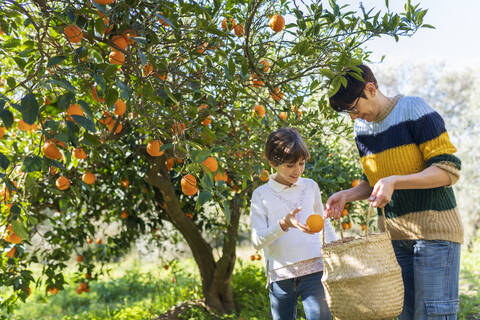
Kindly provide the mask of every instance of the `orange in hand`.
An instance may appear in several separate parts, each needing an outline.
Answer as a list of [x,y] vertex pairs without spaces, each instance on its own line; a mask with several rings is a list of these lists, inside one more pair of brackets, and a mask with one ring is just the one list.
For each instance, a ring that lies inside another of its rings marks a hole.
[[307,227],[313,232],[316,233],[322,230],[324,226],[324,220],[321,215],[316,214],[312,214],[307,218],[306,223]]

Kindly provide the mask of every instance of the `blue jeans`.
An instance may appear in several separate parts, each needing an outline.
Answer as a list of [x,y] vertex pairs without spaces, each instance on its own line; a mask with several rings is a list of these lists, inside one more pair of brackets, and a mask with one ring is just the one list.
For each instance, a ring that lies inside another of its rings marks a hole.
[[457,320],[458,303],[460,256],[460,244],[441,240],[393,240],[392,244],[399,264],[401,266],[405,292],[403,312],[399,317],[400,320]]
[[271,283],[269,287],[269,292],[272,316],[274,320],[289,320],[296,319],[298,295],[301,297],[307,320],[331,320],[331,315],[328,306],[325,300],[324,289],[321,280],[323,272],[315,273],[295,278],[283,280]]

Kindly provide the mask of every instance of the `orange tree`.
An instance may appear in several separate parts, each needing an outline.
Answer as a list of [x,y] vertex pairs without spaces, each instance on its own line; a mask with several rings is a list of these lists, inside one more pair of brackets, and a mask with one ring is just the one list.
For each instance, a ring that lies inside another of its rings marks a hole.
[[[324,139],[327,133],[349,131],[348,126],[327,108],[327,87],[334,93],[343,82],[342,71],[369,57],[360,46],[373,37],[384,35],[398,37],[412,34],[422,26],[426,11],[407,3],[403,13],[368,11],[363,8],[357,13],[331,0],[328,7],[317,1],[301,6],[295,1],[224,0],[182,1],[150,0],[97,0],[91,1],[5,0],[0,3],[0,131],[1,225],[0,285],[2,289],[2,311],[19,299],[26,300],[32,285],[40,286],[53,295],[67,285],[62,273],[72,256],[77,256],[77,293],[89,292],[89,284],[102,270],[99,266],[124,254],[141,235],[151,239],[153,245],[160,245],[172,237],[166,230],[172,225],[187,243],[198,266],[206,304],[219,312],[234,311],[230,281],[235,261],[235,249],[241,213],[247,212],[251,191],[269,177],[262,159],[262,147],[267,134],[279,126],[297,126],[311,144],[315,160],[310,168],[326,193],[350,184],[352,168],[346,159],[328,155],[336,151],[336,139]],[[43,266],[42,275],[35,280],[30,269],[35,262]],[[221,246],[220,256],[215,258],[210,241],[214,237]]]

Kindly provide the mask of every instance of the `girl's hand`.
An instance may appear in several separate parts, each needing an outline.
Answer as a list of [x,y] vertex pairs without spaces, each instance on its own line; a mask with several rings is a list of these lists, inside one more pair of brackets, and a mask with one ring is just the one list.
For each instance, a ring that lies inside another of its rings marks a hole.
[[346,201],[345,193],[341,191],[339,191],[330,196],[326,203],[325,208],[325,218],[330,218],[339,219],[341,215],[341,213],[344,208]]
[[288,214],[283,218],[279,221],[279,223],[283,231],[287,231],[290,228],[296,228],[302,231],[307,233],[311,233],[308,227],[302,224],[296,219],[296,214],[303,208],[297,208]]

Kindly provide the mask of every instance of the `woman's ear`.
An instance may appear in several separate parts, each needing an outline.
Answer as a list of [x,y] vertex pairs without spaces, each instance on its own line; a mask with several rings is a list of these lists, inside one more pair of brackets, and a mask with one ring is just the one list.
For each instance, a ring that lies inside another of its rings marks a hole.
[[368,82],[365,86],[365,93],[367,96],[367,98],[372,98],[376,96],[377,88],[376,88],[374,83],[372,82]]

